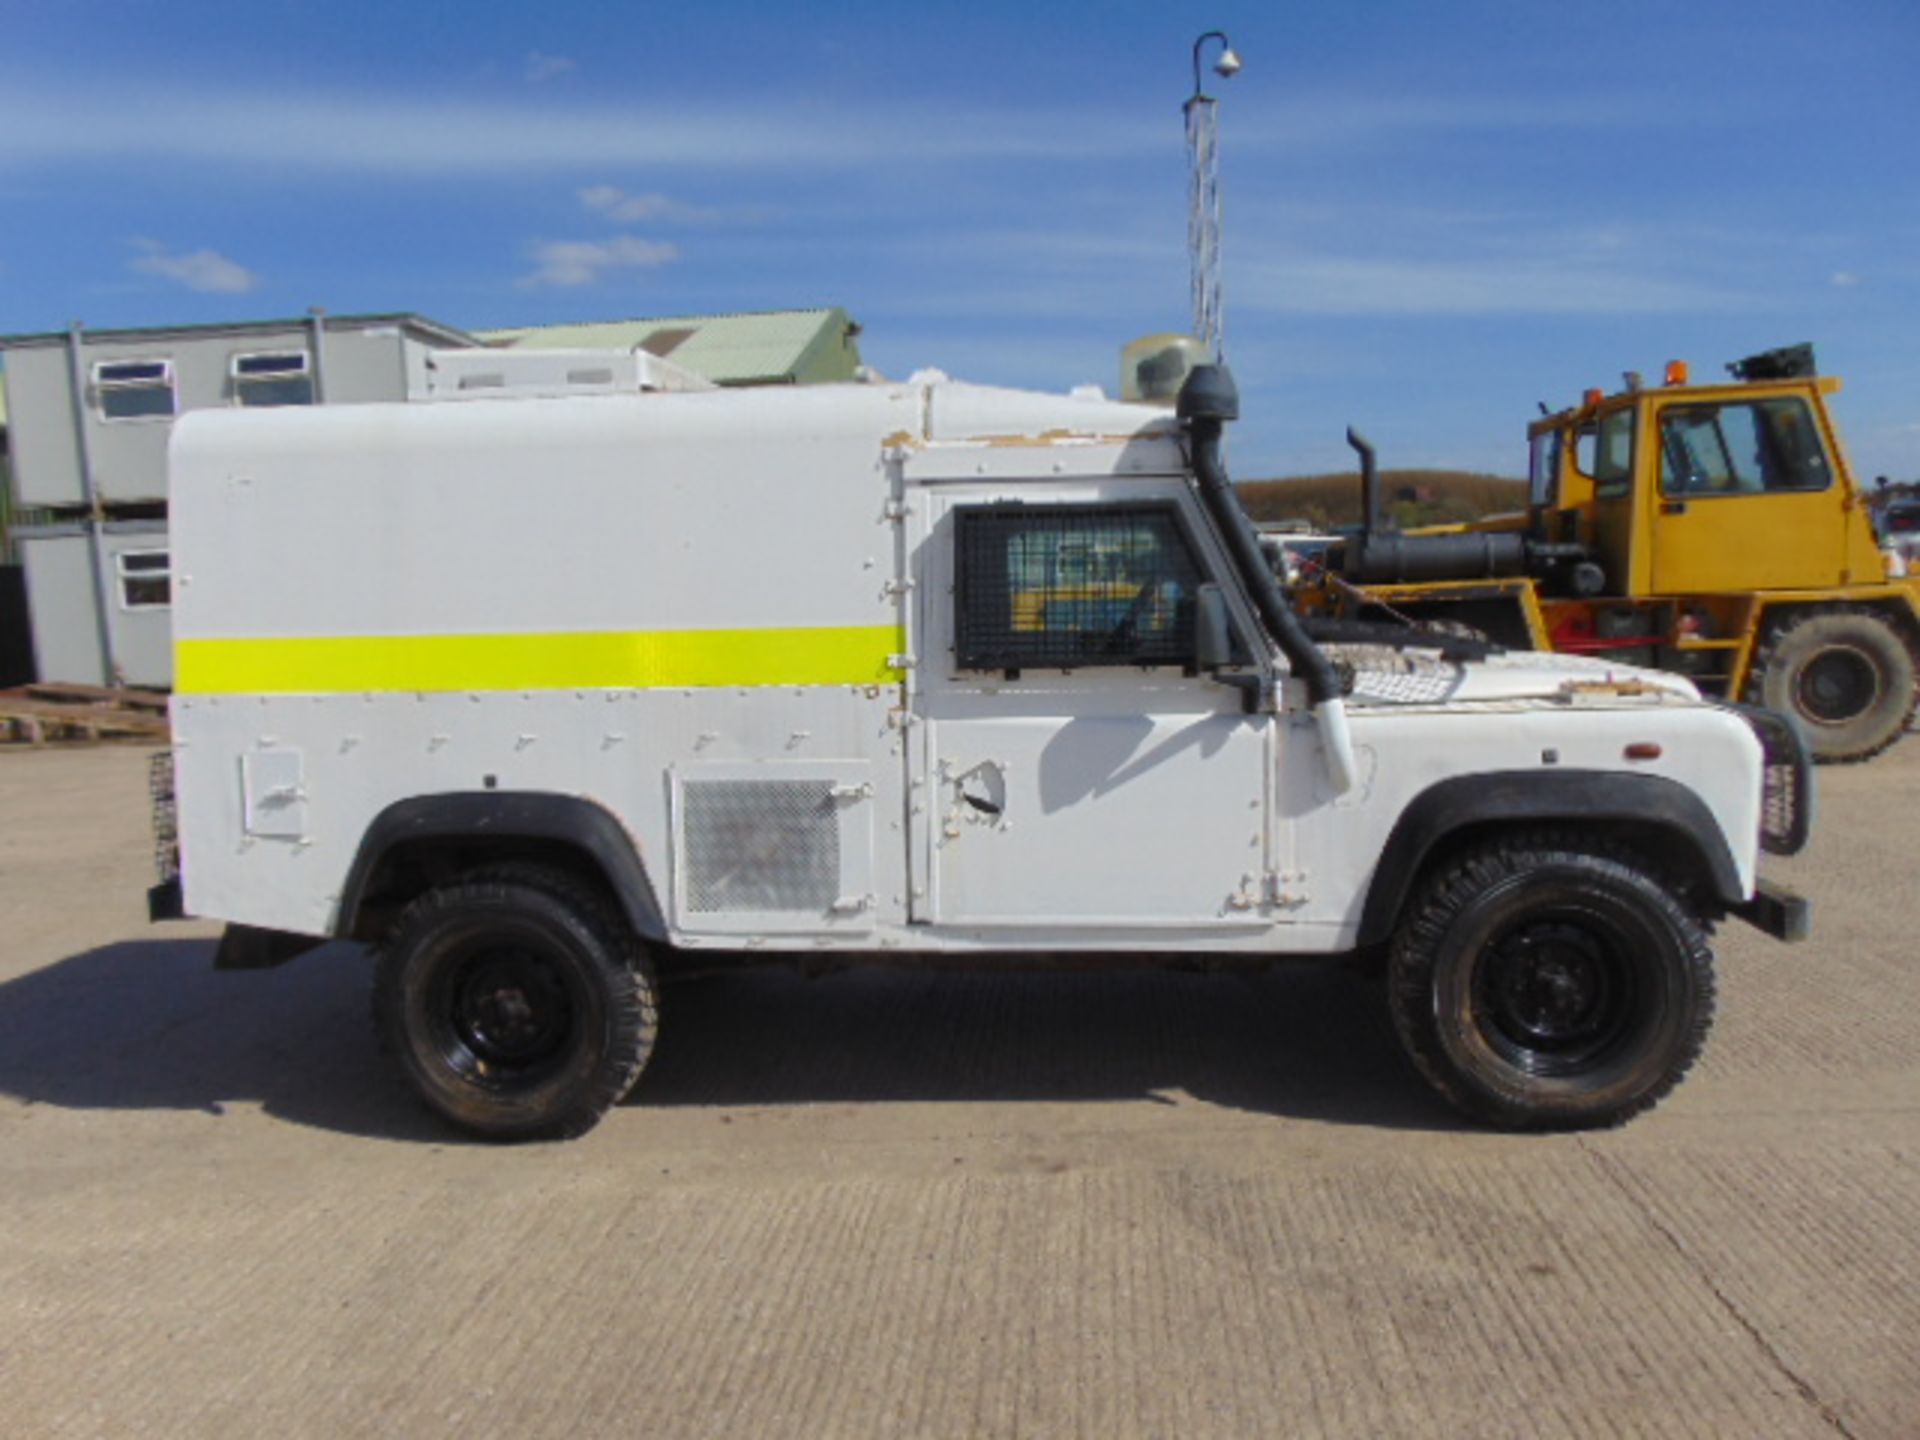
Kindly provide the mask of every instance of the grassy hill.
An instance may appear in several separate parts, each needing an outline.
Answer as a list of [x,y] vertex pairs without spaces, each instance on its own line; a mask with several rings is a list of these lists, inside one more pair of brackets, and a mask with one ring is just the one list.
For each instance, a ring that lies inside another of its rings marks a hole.
[[[1389,515],[1402,526],[1457,522],[1525,508],[1526,481],[1476,472],[1409,469],[1380,471],[1379,482]],[[1357,470],[1336,473],[1244,482],[1237,486],[1244,504],[1255,521],[1304,520],[1321,530],[1359,522],[1361,485]]]

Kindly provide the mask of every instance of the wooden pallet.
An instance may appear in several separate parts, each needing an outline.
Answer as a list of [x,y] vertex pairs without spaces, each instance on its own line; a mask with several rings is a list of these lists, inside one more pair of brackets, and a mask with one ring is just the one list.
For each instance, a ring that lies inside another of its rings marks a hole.
[[167,695],[157,691],[48,683],[0,691],[0,741],[36,745],[57,742],[125,740],[166,743],[170,735],[166,711]]
[[164,691],[134,687],[113,688],[66,682],[35,682],[20,688],[20,693],[31,699],[60,704],[102,704],[164,716],[167,712],[169,696]]

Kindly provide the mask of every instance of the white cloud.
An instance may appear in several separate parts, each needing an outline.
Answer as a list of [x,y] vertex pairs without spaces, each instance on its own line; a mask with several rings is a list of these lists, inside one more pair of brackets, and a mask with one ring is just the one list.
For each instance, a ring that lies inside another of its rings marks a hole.
[[708,222],[722,218],[718,211],[685,203],[659,193],[631,194],[611,185],[596,185],[579,191],[579,198],[586,208],[616,222],[629,223],[656,219],[688,223]]
[[105,108],[70,93],[20,83],[0,71],[0,169],[85,164],[256,165],[278,174],[320,171],[449,177],[557,171],[667,169],[683,172],[900,165],[921,169],[945,161],[1133,159],[1158,147],[1177,157],[1177,130],[1091,112],[956,111],[945,107],[877,113],[853,103],[803,114],[779,103],[536,104],[525,99],[484,103],[441,97],[404,97],[345,91],[235,94],[132,87],[122,104]]
[[[227,90],[127,79],[115,89],[119,104],[102,107],[87,89],[103,77],[26,76],[0,63],[0,167],[93,161],[130,164],[146,158],[172,163],[237,162],[304,171],[327,169],[396,174],[507,173],[555,168],[672,167],[683,169],[895,164],[921,169],[944,161],[1134,161],[1157,154],[1178,165],[1178,128],[1151,107],[964,105],[942,102],[870,104],[852,100],[800,106],[779,96],[557,104],[550,94],[479,102],[449,94],[401,96],[369,89]],[[1243,162],[1260,153],[1328,153],[1449,131],[1613,130],[1655,124],[1631,101],[1560,96],[1548,104],[1498,97],[1433,100],[1297,91],[1283,101],[1255,103],[1251,94],[1236,98],[1226,144]],[[532,50],[522,62],[525,79],[539,85],[579,70],[572,58]]]
[[526,58],[524,72],[527,82],[535,84],[543,83],[577,69],[576,62],[569,58],[556,55],[548,55],[536,50],[529,53]]
[[1829,284],[1834,287],[1841,288],[1851,288],[1860,285],[1860,277],[1856,274],[1846,271],[1837,271],[1830,278]]
[[1503,96],[1355,94],[1350,91],[1296,90],[1289,97],[1269,104],[1235,104],[1224,124],[1227,147],[1329,152],[1454,132],[1582,132],[1644,129],[1658,122],[1627,97],[1560,95],[1549,101]]
[[604,241],[553,241],[536,243],[532,252],[538,268],[520,281],[523,285],[571,287],[592,284],[609,270],[658,268],[679,258],[680,250],[671,243],[651,241],[623,234]]
[[191,290],[207,293],[243,293],[254,289],[261,280],[256,273],[214,250],[207,249],[175,254],[153,240],[139,239],[131,242],[143,252],[131,265],[138,272],[171,280]]
[[1636,274],[1592,263],[1533,259],[1428,262],[1387,259],[1306,258],[1286,261],[1244,263],[1226,288],[1229,312],[1238,304],[1255,310],[1332,315],[1419,315],[1681,313],[1737,310],[1748,303],[1745,297],[1713,286]]

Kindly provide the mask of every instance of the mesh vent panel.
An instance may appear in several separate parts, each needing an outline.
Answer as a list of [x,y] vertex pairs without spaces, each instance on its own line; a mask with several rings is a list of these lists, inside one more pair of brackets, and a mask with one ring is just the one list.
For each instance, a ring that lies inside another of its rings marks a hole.
[[764,912],[825,912],[838,900],[841,868],[839,815],[831,781],[708,780],[683,785],[687,905],[693,913]]
[[1192,665],[1194,657],[1194,599],[1199,580],[1198,565],[1170,506],[1155,504],[1083,506],[983,506],[957,509],[956,658],[960,669],[1073,668],[1090,665]]
[[1331,644],[1322,646],[1325,653],[1337,663],[1351,667],[1355,679],[1350,692],[1356,704],[1413,705],[1440,703],[1451,696],[1463,675],[1460,667],[1429,653],[1403,650],[1387,646]]

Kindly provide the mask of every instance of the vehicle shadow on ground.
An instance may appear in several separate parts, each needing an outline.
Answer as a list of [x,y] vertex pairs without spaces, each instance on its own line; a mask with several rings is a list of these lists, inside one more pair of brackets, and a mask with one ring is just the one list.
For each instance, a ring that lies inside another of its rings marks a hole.
[[1416,1130],[1466,1128],[1404,1061],[1379,987],[1333,964],[1302,963],[1256,972],[1145,969],[990,973],[907,969],[854,969],[814,980],[771,968],[669,984],[663,996],[661,1041],[632,1104],[754,1107],[807,1102],[1168,1100],[1177,1095],[1255,1113],[1353,1125]]
[[[1152,970],[1016,973],[857,969],[811,981],[778,966],[672,982],[664,989],[662,1041],[630,1105],[763,1107],[827,1102],[1156,1100],[1178,1095],[1256,1113],[1395,1129],[1452,1128],[1457,1122],[1402,1060],[1377,988],[1331,965],[1297,965],[1254,974]],[[454,1135],[421,1109],[375,1044],[367,1017],[368,957],[357,947],[330,944],[270,973],[214,973],[210,939],[109,944],[0,984],[0,1096],[68,1109],[169,1109],[221,1114],[229,1104],[255,1104],[289,1122],[377,1138],[446,1144]]]
[[374,1043],[366,997],[371,965],[358,947],[330,944],[272,973],[213,971],[214,940],[171,939],[114,944],[78,954],[0,985],[0,1094],[29,1104],[91,1110],[180,1110],[222,1115],[230,1104],[258,1104],[275,1116],[325,1129],[397,1140],[446,1142],[449,1133],[414,1103]]

